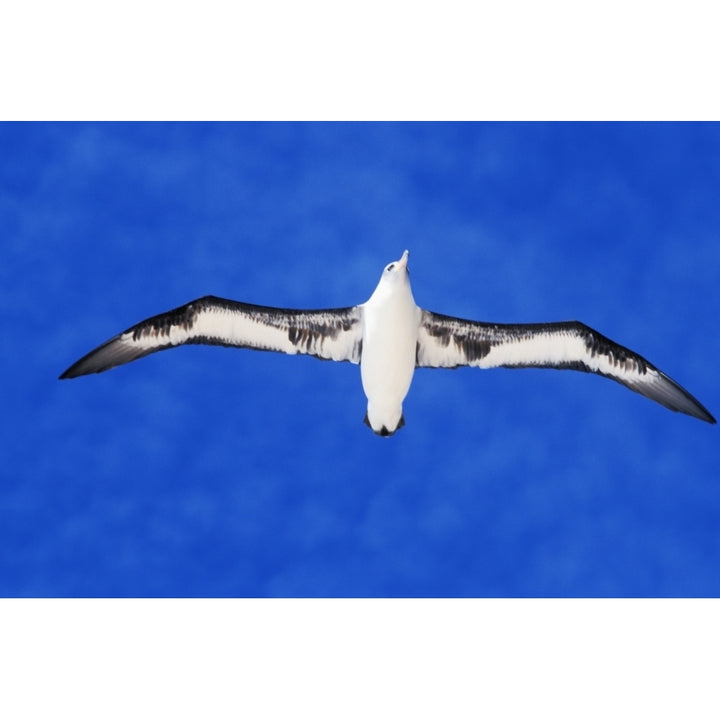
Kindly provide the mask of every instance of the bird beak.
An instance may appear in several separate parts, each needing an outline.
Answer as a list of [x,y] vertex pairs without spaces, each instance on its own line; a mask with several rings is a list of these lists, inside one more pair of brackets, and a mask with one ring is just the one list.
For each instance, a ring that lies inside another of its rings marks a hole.
[[398,262],[399,266],[400,264],[403,269],[406,269],[407,267],[408,260],[409,256],[409,251],[405,250],[401,258]]

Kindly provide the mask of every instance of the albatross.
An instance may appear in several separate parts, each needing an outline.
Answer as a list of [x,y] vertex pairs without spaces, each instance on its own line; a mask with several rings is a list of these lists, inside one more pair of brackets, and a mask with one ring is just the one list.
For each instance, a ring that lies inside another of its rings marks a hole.
[[404,425],[403,404],[416,368],[496,367],[569,369],[598,374],[616,381],[670,409],[715,424],[715,418],[691,394],[640,355],[620,345],[579,321],[526,324],[500,324],[466,320],[427,311],[417,306],[410,287],[407,249],[400,259],[387,265],[374,292],[366,302],[352,307],[323,310],[280,309],[206,296],[138,323],[105,342],[69,367],[59,379],[102,372],[156,352],[186,344],[209,344],[294,354],[307,354],[324,360],[345,361],[360,365],[362,386],[368,402],[364,422],[379,436],[390,436]]

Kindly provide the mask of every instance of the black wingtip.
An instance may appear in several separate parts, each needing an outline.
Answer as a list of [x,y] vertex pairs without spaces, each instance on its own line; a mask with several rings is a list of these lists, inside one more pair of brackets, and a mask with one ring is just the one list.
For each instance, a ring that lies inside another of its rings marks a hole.
[[90,369],[89,362],[95,353],[104,346],[104,345],[86,354],[70,366],[59,376],[59,380],[71,379],[95,372],[100,372],[96,369]]
[[78,361],[64,371],[58,378],[59,380],[72,379],[90,373],[87,371],[83,371],[81,365],[81,361]]
[[717,424],[716,419],[698,400],[683,387],[664,373],[656,369],[655,370],[661,381],[659,386],[652,388],[649,397],[672,410],[683,413],[710,424]]
[[99,351],[103,349],[105,344],[84,356],[64,371],[59,377],[60,380],[71,379],[85,375],[102,372],[110,367],[106,365],[99,365],[93,361],[97,356]]
[[707,411],[703,406],[698,403],[697,405],[690,410],[683,409],[675,410],[677,411],[710,424],[717,424],[717,421],[714,416]]
[[76,368],[77,362],[75,365],[71,365],[63,374],[58,376],[58,380],[72,380],[72,378],[80,377],[82,375],[87,375],[87,372],[83,372]]
[[691,397],[695,404],[692,412],[687,412],[685,409],[680,411],[697,418],[710,424],[717,424],[717,421],[713,415],[700,403],[694,398]]
[[60,380],[71,379],[79,376],[84,374],[78,370],[78,367],[84,358],[80,359],[82,360],[76,362],[65,370],[58,378]]
[[695,416],[700,419],[711,424],[717,424],[717,421],[713,415],[708,412],[705,408],[702,408],[705,414],[703,415]]

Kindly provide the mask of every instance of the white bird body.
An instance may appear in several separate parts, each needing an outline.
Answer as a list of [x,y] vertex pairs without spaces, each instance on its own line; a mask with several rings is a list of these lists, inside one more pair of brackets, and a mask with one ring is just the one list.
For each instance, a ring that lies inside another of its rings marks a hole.
[[416,365],[416,350],[421,311],[416,305],[411,290],[407,268],[408,254],[406,250],[401,259],[386,268],[376,289],[368,301],[361,306],[363,327],[362,332],[361,378],[364,391],[368,401],[366,422],[377,434],[389,434],[403,425],[402,403],[410,388]]
[[453,368],[458,366],[571,369],[598,374],[616,381],[674,411],[715,424],[715,419],[692,395],[642,357],[577,321],[530,324],[497,324],[458,319],[424,310],[416,305],[410,288],[407,250],[400,259],[386,267],[369,301],[352,307],[327,310],[298,310],[259,306],[208,296],[143,321],[97,347],[66,370],[60,379],[100,372],[155,352],[185,344],[201,343],[316,356],[323,359],[360,363],[362,385],[368,401],[365,421],[376,434],[388,436],[404,425],[402,404],[410,387],[416,367]]

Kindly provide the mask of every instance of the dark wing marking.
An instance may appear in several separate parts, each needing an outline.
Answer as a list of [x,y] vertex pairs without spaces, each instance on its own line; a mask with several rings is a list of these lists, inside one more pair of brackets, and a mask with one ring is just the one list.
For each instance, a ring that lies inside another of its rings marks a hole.
[[106,342],[76,362],[61,375],[61,379],[101,372],[152,353],[184,344],[206,344],[248,348],[294,354],[307,354],[323,359],[359,363],[362,343],[361,311],[359,307],[325,310],[302,310],[280,309],[231,301],[211,296],[206,296],[170,311],[144,320]]
[[492,324],[463,320],[423,310],[418,338],[416,366],[421,367],[442,367],[451,368],[460,366],[521,368],[526,367],[569,369],[595,373],[610,378],[674,411],[681,412],[714,424],[716,420],[693,396],[641,356],[616,343],[580,322],[574,321],[543,324]]

